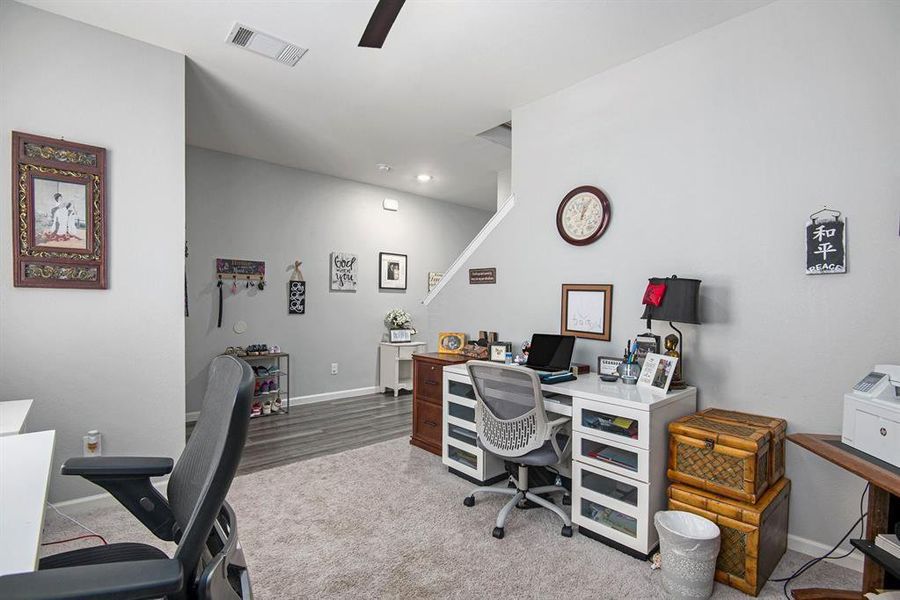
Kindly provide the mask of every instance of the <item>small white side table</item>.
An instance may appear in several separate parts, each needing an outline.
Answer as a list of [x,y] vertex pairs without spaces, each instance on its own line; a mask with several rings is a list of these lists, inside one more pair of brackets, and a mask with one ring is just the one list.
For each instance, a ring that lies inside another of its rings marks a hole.
[[425,342],[410,342],[396,343],[380,342],[380,369],[379,384],[383,392],[392,389],[396,398],[401,389],[413,390],[413,372],[412,355],[417,352],[423,352],[426,346]]

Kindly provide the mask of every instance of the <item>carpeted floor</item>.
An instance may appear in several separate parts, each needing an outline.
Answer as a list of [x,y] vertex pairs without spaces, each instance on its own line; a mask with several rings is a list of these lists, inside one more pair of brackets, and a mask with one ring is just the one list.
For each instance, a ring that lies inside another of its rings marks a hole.
[[[367,447],[240,476],[234,482],[229,499],[238,516],[240,536],[249,563],[256,597],[262,600],[305,598],[468,598],[490,597],[592,599],[663,598],[660,573],[642,562],[577,534],[569,539],[559,536],[560,524],[545,510],[514,511],[507,524],[505,540],[495,540],[490,534],[502,497],[485,498],[469,509],[461,503],[471,485],[447,472],[438,458],[409,445],[405,437]],[[80,520],[112,541],[155,541],[127,512],[120,509],[97,511],[79,516]],[[860,574],[827,563],[809,570],[798,586],[859,588]],[[80,534],[78,528],[48,510],[44,540],[49,541]],[[776,570],[776,576],[792,572],[809,557],[789,551]],[[748,598],[738,591],[717,584],[715,598]],[[769,583],[759,597],[781,599],[781,586]],[[75,548],[79,542],[46,547],[52,552]],[[172,546],[159,542],[160,547],[171,551]]]

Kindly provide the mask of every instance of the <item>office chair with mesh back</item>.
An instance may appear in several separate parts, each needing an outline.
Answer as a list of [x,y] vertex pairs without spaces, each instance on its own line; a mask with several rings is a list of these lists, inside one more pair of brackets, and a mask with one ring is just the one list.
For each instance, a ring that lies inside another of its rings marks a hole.
[[[235,514],[225,499],[241,457],[248,430],[254,381],[252,369],[243,361],[230,356],[218,356],[210,364],[208,384],[199,419],[177,464],[168,458],[118,457],[71,458],[62,466],[62,475],[79,475],[105,489],[160,539],[178,543],[173,559],[153,546],[135,543],[115,543],[48,556],[40,561],[38,571],[0,577],[0,597],[5,599],[64,600],[85,598],[127,600],[162,598],[173,600],[249,600],[252,596],[249,577],[238,540]],[[152,486],[150,478],[171,473],[165,498]]]
[[561,533],[566,537],[572,537],[571,521],[567,512],[540,495],[562,492],[564,503],[568,501],[568,491],[560,486],[528,487],[528,466],[551,466],[565,459],[570,453],[569,437],[565,430],[570,420],[567,416],[548,422],[539,378],[533,370],[521,367],[503,365],[485,361],[471,361],[466,364],[475,391],[477,442],[482,449],[518,464],[518,477],[510,477],[516,488],[484,486],[476,488],[464,501],[465,506],[474,506],[476,492],[514,496],[500,509],[492,535],[499,539],[503,538],[506,519],[514,506],[529,501],[555,512],[564,522]]

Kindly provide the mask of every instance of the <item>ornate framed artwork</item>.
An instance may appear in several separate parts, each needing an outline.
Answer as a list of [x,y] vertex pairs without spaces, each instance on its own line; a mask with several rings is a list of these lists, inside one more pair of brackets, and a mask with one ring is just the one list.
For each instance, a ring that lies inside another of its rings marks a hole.
[[605,341],[611,341],[611,315],[613,286],[609,284],[563,284],[561,302],[561,322],[560,333],[564,335],[572,335],[577,337]]
[[103,289],[108,288],[105,191],[105,149],[67,141],[14,132],[12,136],[13,234],[14,285],[18,287],[37,287]]

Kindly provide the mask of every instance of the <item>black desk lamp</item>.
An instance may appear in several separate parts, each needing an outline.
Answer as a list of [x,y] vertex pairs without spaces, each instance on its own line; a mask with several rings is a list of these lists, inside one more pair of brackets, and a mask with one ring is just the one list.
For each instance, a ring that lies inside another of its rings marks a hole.
[[675,389],[683,389],[686,385],[682,377],[683,369],[683,358],[677,350],[681,346],[683,355],[683,339],[681,331],[675,327],[674,323],[700,324],[698,309],[700,280],[679,278],[674,275],[667,278],[649,278],[650,286],[666,286],[658,306],[645,302],[645,309],[641,318],[646,319],[648,330],[651,325],[651,320],[668,321],[671,327],[677,332],[678,336],[667,336],[665,345],[667,355],[679,358],[670,388]]

